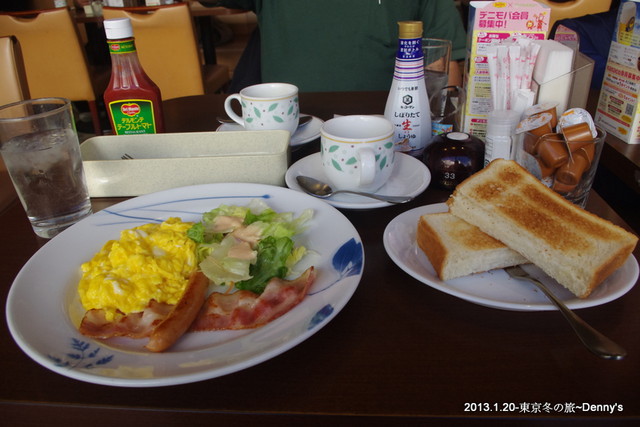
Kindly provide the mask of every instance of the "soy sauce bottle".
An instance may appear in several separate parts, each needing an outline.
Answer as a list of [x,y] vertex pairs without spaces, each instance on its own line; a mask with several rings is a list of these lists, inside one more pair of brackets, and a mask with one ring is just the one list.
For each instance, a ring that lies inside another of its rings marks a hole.
[[422,48],[422,41],[423,25],[421,21],[399,21],[399,39],[392,83],[383,115],[394,125],[394,132],[393,141],[397,151],[405,152],[415,157],[421,157],[425,148],[431,141],[432,136],[431,121],[431,113],[424,75],[424,60]]

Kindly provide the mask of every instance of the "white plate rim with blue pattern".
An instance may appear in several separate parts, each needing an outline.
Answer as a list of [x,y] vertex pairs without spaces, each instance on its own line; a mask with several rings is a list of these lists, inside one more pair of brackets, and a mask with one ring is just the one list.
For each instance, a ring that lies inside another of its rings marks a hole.
[[[364,265],[364,252],[360,236],[349,220],[335,208],[315,198],[289,189],[268,185],[241,183],[219,183],[177,188],[134,198],[111,206],[84,219],[48,242],[24,265],[13,282],[6,304],[6,313],[9,329],[18,346],[32,359],[46,368],[65,376],[90,383],[127,387],[152,387],[190,383],[226,375],[264,362],[300,344],[330,322],[347,304],[360,282]],[[314,216],[306,230],[294,239],[312,252],[295,267],[301,271],[312,265],[316,267],[317,277],[305,299],[289,312],[260,328],[248,330],[188,333],[166,352],[158,354],[148,352],[142,348],[147,341],[121,338],[104,341],[89,339],[78,332],[77,327],[83,311],[78,299],[77,290],[81,263],[87,261],[109,240],[118,238],[120,231],[151,222],[160,222],[170,217],[179,217],[186,221],[198,221],[203,213],[223,204],[246,205],[253,199],[262,199],[275,211],[300,213],[307,208],[314,209]]]

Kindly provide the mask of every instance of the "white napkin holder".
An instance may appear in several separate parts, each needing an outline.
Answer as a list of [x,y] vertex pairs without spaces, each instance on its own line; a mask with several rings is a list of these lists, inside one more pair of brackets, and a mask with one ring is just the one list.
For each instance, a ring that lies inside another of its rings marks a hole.
[[[170,133],[150,135],[121,136],[99,136],[88,139],[81,144],[81,153],[89,191],[91,197],[109,197],[136,196],[167,189],[200,184],[226,182],[260,183],[281,186],[285,185],[285,176],[289,160],[289,131],[241,131],[185,133]],[[126,153],[134,159],[121,159]]]

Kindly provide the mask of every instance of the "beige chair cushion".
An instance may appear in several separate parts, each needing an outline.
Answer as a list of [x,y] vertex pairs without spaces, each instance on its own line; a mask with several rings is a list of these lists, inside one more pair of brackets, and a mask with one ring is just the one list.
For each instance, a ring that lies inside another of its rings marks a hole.
[[59,9],[39,11],[35,15],[14,16],[6,14],[0,14],[0,36],[13,35],[17,37],[22,50],[30,92],[33,98],[46,97],[64,97],[74,101],[83,101],[96,99],[83,48],[78,37],[76,26],[71,17],[68,9]]
[[66,8],[8,13],[0,13],[0,36],[14,35],[18,40],[22,51],[31,98],[52,97],[63,97],[75,101],[87,101],[91,110],[95,132],[101,134],[100,122],[96,104],[96,92],[101,96],[92,78],[83,47],[80,40],[75,22]]
[[23,59],[18,41],[15,37],[11,36],[0,37],[0,105],[7,104],[29,98],[29,93]]

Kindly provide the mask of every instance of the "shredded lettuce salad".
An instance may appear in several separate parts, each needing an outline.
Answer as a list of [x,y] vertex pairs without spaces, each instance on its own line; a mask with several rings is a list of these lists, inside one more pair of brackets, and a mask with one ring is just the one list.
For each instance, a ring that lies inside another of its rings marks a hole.
[[251,201],[247,206],[223,205],[204,214],[201,222],[195,223],[186,233],[197,245],[196,250],[199,266],[202,272],[216,285],[234,285],[237,289],[246,290],[259,294],[263,292],[269,280],[274,277],[283,278],[290,274],[293,266],[307,254],[307,249],[302,246],[296,246],[293,240],[294,236],[304,231],[305,225],[313,216],[313,210],[309,209],[305,210],[296,218],[292,212],[279,213],[271,209],[264,201],[257,199]]

